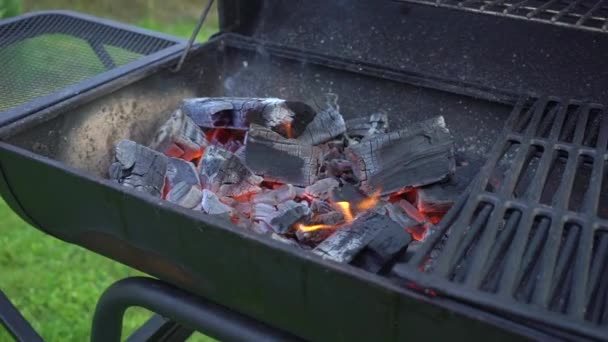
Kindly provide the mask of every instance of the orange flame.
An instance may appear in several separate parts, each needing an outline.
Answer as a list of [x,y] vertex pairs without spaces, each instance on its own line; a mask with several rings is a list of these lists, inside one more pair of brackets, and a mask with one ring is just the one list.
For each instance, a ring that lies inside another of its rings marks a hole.
[[380,194],[381,190],[376,190],[370,197],[366,198],[365,199],[358,203],[356,207],[358,211],[364,211],[368,210],[372,208],[378,203],[380,196]]
[[350,207],[350,203],[348,202],[336,202],[336,204],[338,208],[344,216],[345,221],[348,222],[352,221],[353,219],[353,215]]
[[292,126],[292,122],[290,121],[284,123],[287,138],[291,139],[295,138],[293,132]]
[[312,225],[308,226],[300,224],[297,227],[298,230],[305,232],[309,232],[321,229],[326,229],[333,228],[336,226],[324,224]]

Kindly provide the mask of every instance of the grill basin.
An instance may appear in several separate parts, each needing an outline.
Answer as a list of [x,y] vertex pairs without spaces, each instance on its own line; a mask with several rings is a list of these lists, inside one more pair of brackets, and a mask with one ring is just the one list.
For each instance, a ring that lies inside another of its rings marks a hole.
[[[495,68],[478,60],[480,68],[460,69],[451,64],[437,64],[471,72],[467,77],[454,79],[448,71],[435,74],[423,64],[411,63],[407,69],[386,59],[362,57],[358,60],[326,56],[327,51],[305,51],[284,45],[263,41],[242,35],[251,31],[260,36],[268,26],[253,31],[244,20],[241,26],[226,25],[226,18],[233,14],[232,2],[223,2],[223,30],[232,30],[241,34],[223,33],[204,45],[197,47],[179,74],[169,71],[176,59],[155,63],[65,101],[51,106],[1,128],[0,163],[2,173],[1,192],[13,209],[35,226],[66,241],[78,244],[144,271],[250,316],[308,339],[367,339],[400,340],[419,337],[470,336],[472,331],[486,337],[507,338],[515,334],[536,338],[581,336],[576,332],[564,332],[557,327],[529,326],[508,316],[480,309],[448,296],[428,297],[406,287],[407,283],[372,275],[347,265],[338,265],[231,226],[223,222],[123,188],[104,179],[111,158],[111,150],[117,141],[127,138],[144,144],[183,98],[202,96],[272,96],[303,100],[331,92],[339,94],[342,111],[346,118],[364,115],[381,108],[389,114],[393,130],[441,113],[454,134],[457,147],[471,162],[481,164],[502,128],[522,88],[534,94],[545,87],[566,92],[572,90],[563,73],[555,72],[553,63],[545,71],[551,75],[537,82],[532,74],[529,89],[524,78],[479,78],[481,67]],[[431,28],[444,11],[410,5],[411,9],[407,22]],[[494,29],[520,32],[516,21],[505,20],[492,23]],[[535,26],[528,34],[542,41],[554,28]],[[601,81],[590,76],[590,96],[601,94]],[[465,24],[460,26],[472,40],[462,40],[463,44],[471,44],[475,37]],[[262,13],[282,13],[278,5],[263,9]],[[563,30],[586,43],[589,32],[579,32],[581,36]],[[364,47],[360,41],[353,39],[353,47]],[[523,53],[520,46],[512,46],[514,53]],[[451,30],[459,37],[463,31]]]

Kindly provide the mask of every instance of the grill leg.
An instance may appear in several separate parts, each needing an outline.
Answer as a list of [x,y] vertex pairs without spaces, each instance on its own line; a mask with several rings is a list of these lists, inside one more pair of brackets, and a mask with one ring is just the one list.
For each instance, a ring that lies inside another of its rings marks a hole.
[[103,293],[98,302],[93,319],[91,337],[91,342],[117,342],[121,340],[122,320],[126,309],[133,306],[137,306],[145,308],[184,326],[201,332],[220,340],[233,341],[283,341],[298,340],[292,336],[225,308],[173,286],[159,280],[142,277],[132,277],[116,282]]
[[18,310],[10,301],[6,295],[0,290],[0,322],[8,331],[16,341],[30,342],[44,342],[40,335],[36,332],[25,318],[21,314]]

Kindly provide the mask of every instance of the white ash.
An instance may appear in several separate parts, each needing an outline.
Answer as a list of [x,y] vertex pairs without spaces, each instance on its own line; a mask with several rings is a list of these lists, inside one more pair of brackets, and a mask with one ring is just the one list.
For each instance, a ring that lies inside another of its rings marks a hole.
[[202,209],[205,213],[213,215],[226,214],[230,215],[233,211],[233,208],[221,202],[215,193],[205,188],[202,192]]

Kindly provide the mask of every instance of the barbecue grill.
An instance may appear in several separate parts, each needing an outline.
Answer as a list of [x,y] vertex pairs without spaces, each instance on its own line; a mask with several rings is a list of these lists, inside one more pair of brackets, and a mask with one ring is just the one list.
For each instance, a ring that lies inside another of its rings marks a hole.
[[[0,25],[2,54],[41,35],[60,33],[87,42],[94,53],[87,56],[102,68],[44,92],[33,92],[2,100],[0,162],[2,196],[21,217],[40,230],[146,272],[162,281],[134,279],[114,285],[99,302],[92,338],[107,341],[120,337],[121,308],[142,304],[169,319],[156,317],[143,328],[157,333],[175,321],[173,328],[205,329],[221,338],[298,338],[314,340],[403,340],[408,338],[523,337],[538,339],[606,339],[608,316],[608,283],[606,169],[608,129],[602,104],[608,92],[608,82],[603,73],[608,55],[608,5],[603,0],[545,1],[411,1],[361,2],[331,1],[284,2],[224,0],[219,4],[220,32],[205,43],[187,49],[184,41],[89,17],[61,12],[33,14],[7,21]],[[398,129],[441,113],[450,128],[457,148],[480,171],[473,182],[420,248],[386,272],[374,275],[354,266],[336,263],[234,226],[221,220],[122,187],[106,178],[114,146],[121,138],[146,143],[184,97],[219,96],[306,98],[318,97],[328,92],[339,94],[342,114],[347,118],[383,109]],[[31,89],[42,89],[54,80],[31,76]],[[6,87],[21,78],[0,68],[2,75],[10,75]],[[175,68],[183,51],[189,52],[183,64]],[[489,186],[491,178],[499,178],[498,186]],[[65,66],[59,74],[71,75]]]

